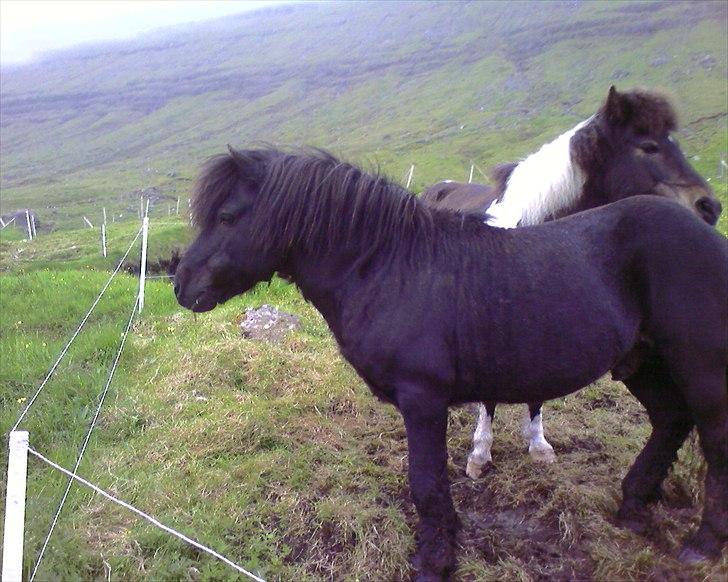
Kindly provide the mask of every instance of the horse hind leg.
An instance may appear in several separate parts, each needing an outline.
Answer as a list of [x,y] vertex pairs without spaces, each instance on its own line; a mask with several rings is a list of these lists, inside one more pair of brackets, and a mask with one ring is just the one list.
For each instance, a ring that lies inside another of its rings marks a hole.
[[534,461],[545,463],[553,463],[556,457],[553,446],[545,439],[542,420],[542,402],[537,403],[529,403],[523,418],[522,427],[522,432],[523,436],[527,442],[529,454]]
[[686,386],[685,397],[697,427],[701,447],[708,466],[705,482],[705,500],[701,522],[697,531],[687,539],[679,558],[684,562],[693,563],[707,558],[716,559],[720,556],[723,546],[728,543],[728,368],[720,373],[698,375],[695,380]]
[[484,404],[478,404],[478,418],[473,437],[473,448],[468,457],[466,469],[466,475],[473,479],[479,479],[483,470],[487,465],[492,464],[492,459],[491,450],[493,439],[492,426],[496,407],[496,403],[492,401],[488,401]]
[[693,427],[693,420],[683,397],[667,370],[656,359],[644,363],[633,375],[623,381],[630,391],[645,407],[652,425],[652,432],[647,442],[622,482],[623,500],[618,513],[618,521],[624,526],[638,533],[644,533],[648,522],[646,510],[647,504],[661,498],[661,485],[677,455],[678,450]]

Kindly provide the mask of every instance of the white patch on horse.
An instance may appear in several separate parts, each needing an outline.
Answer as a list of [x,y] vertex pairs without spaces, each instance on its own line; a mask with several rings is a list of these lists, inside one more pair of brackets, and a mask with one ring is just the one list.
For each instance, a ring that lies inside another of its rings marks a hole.
[[570,139],[591,121],[591,117],[544,146],[516,166],[508,179],[506,188],[500,200],[491,204],[486,211],[489,216],[487,223],[492,226],[504,228],[514,228],[519,225],[524,226],[542,223],[549,216],[572,205],[581,196],[586,177],[581,167],[571,158]]
[[535,417],[531,418],[527,409],[523,423],[522,432],[529,445],[529,453],[532,459],[539,462],[551,463],[555,461],[555,454],[553,448],[545,438],[543,429],[542,418],[540,411]]
[[473,438],[473,449],[468,457],[466,469],[466,473],[471,479],[476,479],[480,477],[482,470],[488,463],[492,463],[491,448],[493,440],[492,425],[492,419],[487,413],[486,407],[482,404],[478,404],[478,419]]

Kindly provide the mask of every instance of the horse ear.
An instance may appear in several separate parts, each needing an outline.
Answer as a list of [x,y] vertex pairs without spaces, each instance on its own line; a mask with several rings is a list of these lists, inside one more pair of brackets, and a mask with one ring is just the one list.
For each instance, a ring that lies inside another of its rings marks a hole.
[[604,110],[610,125],[622,125],[628,121],[631,109],[628,99],[617,91],[614,85],[612,85],[609,90],[607,100],[604,106]]
[[231,158],[235,163],[240,173],[240,177],[245,181],[255,186],[259,186],[262,183],[264,175],[264,169],[262,165],[265,161],[253,151],[242,152],[234,149],[229,143],[227,147]]

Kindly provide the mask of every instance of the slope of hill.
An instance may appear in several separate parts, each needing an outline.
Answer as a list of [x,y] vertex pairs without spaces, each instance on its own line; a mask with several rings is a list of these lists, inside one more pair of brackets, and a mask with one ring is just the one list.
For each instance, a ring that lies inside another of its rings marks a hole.
[[226,143],[249,144],[260,140],[289,144],[314,144],[362,161],[375,162],[397,178],[416,162],[415,189],[442,178],[464,178],[472,159],[482,168],[524,155],[595,111],[610,85],[662,87],[673,96],[684,124],[680,135],[687,153],[699,156],[696,166],[707,175],[714,175],[720,158],[728,149],[726,113],[728,108],[726,31],[728,8],[723,2],[626,2],[603,4],[570,1],[547,3],[358,3],[287,5],[197,25],[170,29],[133,41],[106,44],[56,53],[35,64],[2,69],[1,171],[3,212],[28,205],[58,225],[79,225],[80,217],[102,203],[124,213],[133,208],[140,189],[154,187],[171,196],[185,195],[188,180],[203,157],[222,150]]

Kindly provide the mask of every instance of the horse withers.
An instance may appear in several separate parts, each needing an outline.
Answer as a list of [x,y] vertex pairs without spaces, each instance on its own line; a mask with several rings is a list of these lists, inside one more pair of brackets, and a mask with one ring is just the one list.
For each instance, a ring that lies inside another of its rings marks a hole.
[[681,557],[688,561],[717,556],[728,539],[728,389],[728,240],[676,203],[647,196],[635,197],[546,224],[515,229],[497,229],[484,224],[481,216],[432,209],[401,187],[322,153],[291,154],[273,150],[232,151],[207,162],[192,198],[193,219],[201,231],[179,262],[174,289],[180,304],[196,312],[207,311],[280,272],[290,278],[326,319],[343,355],[378,398],[399,408],[407,433],[410,490],[420,519],[416,562],[418,580],[444,580],[455,567],[455,535],[459,523],[449,490],[446,437],[449,406],[488,400],[517,403],[554,399],[584,387],[611,369],[619,373],[630,390],[646,408],[653,428],[651,437],[622,482],[623,497],[618,516],[622,523],[637,530],[647,522],[647,504],[658,497],[660,486],[691,428],[696,425],[707,464],[704,510],[699,528],[686,542]]
[[[675,200],[712,226],[720,217],[721,205],[706,182],[690,165],[671,134],[676,128],[676,114],[666,97],[650,91],[636,90],[620,93],[612,86],[605,101],[597,113],[518,163],[503,164],[493,171],[494,186],[446,181],[433,185],[422,194],[422,200],[437,208],[484,213],[490,225],[509,228],[537,224],[639,194],[650,194]],[[471,478],[478,478],[486,466],[492,462],[493,422],[497,403],[490,401],[478,405],[478,420],[473,439],[473,448],[468,457],[466,472]],[[531,457],[536,461],[552,462],[555,458],[554,449],[544,436],[542,417],[542,402],[529,403],[523,426],[523,432]]]

